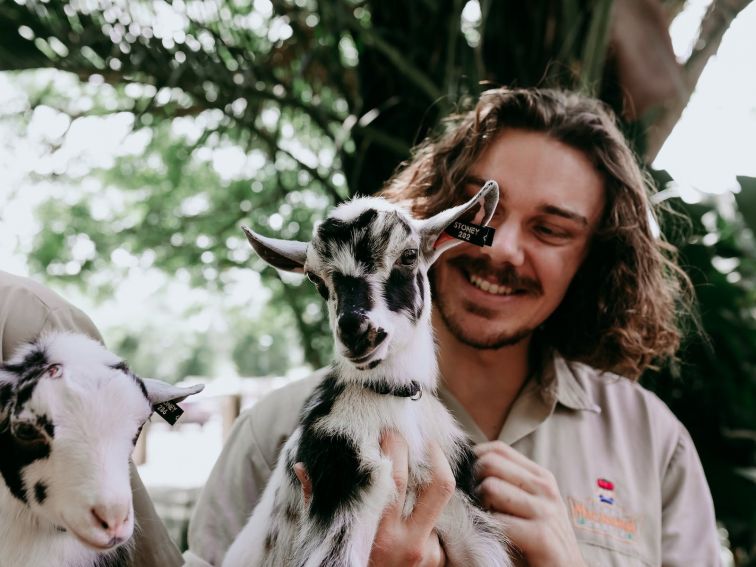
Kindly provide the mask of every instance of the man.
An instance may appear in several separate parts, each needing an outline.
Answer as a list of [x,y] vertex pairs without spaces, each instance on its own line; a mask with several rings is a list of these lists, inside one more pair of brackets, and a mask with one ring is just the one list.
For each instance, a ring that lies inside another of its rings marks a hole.
[[[83,333],[103,343],[101,335],[89,317],[55,293],[32,280],[0,271],[0,362],[6,360],[20,344],[35,338],[43,332],[55,330],[65,330]],[[183,564],[180,553],[168,534],[157,514],[136,469],[132,462],[131,479],[136,525],[133,538],[134,550],[131,565],[135,567],[175,567]]]
[[[608,111],[598,101],[552,90],[498,89],[484,93],[474,110],[451,119],[444,135],[424,143],[388,184],[386,196],[409,202],[417,215],[427,216],[474,193],[486,179],[496,179],[501,189],[499,209],[490,224],[497,230],[490,249],[463,243],[447,252],[433,267],[434,324],[439,346],[440,396],[475,443],[481,502],[501,519],[523,565],[717,565],[719,560],[712,501],[696,451],[685,429],[659,400],[634,382],[644,369],[675,354],[680,338],[674,305],[685,300],[686,278],[671,259],[671,250],[654,233],[645,180]],[[200,499],[189,529],[189,565],[217,565],[262,492],[284,438],[295,428],[298,411],[319,376],[275,392],[240,417]],[[443,545],[431,528],[447,497],[431,487],[422,509],[403,519],[399,500],[385,512],[373,548],[373,565],[444,565]],[[396,432],[386,432],[381,448],[393,458],[397,487],[406,479],[406,446]],[[301,466],[295,469],[307,494],[309,483]],[[448,473],[441,464],[434,473],[440,478]]]

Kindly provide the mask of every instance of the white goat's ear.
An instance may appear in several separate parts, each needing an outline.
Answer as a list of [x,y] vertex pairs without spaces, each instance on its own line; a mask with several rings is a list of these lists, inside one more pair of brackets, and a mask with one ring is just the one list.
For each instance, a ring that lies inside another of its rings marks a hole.
[[[465,203],[443,211],[421,222],[420,230],[423,253],[428,264],[432,264],[443,252],[464,241],[462,241],[444,232],[456,222],[485,226],[492,218],[497,206],[499,197],[499,188],[497,182],[489,179],[475,196]],[[491,242],[485,244],[490,246]]]
[[262,259],[275,268],[280,270],[299,273],[303,273],[306,259],[308,243],[299,241],[277,239],[261,236],[245,226],[241,226],[250,244]]
[[187,387],[179,387],[160,380],[144,378],[142,380],[146,388],[149,401],[153,407],[161,403],[168,402],[176,403],[182,401],[191,395],[196,394],[204,389],[204,384],[199,384]]

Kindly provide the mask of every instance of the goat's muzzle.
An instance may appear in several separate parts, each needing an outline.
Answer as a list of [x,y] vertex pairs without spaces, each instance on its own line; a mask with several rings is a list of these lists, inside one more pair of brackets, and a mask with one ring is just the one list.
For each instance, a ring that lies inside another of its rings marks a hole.
[[337,332],[339,340],[343,344],[347,351],[347,357],[354,362],[360,362],[369,357],[375,349],[378,346],[386,339],[387,334],[383,329],[375,327],[370,321],[368,317],[362,313],[358,312],[348,312],[342,314],[338,319],[338,327]]

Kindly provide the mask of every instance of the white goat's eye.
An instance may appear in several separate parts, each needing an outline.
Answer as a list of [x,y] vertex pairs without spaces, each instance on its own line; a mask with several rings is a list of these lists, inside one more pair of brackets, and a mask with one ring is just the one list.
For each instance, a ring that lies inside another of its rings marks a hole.
[[408,249],[403,251],[397,263],[407,267],[411,267],[415,265],[417,260],[418,249]]
[[27,443],[38,441],[43,439],[44,437],[40,431],[33,425],[29,423],[18,423],[13,430],[14,436],[20,441]]

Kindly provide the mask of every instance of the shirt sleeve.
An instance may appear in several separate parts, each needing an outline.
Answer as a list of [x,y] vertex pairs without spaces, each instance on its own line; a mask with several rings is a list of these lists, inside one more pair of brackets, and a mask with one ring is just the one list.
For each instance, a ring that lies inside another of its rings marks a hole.
[[662,565],[666,567],[682,567],[692,565],[721,565],[720,547],[717,533],[713,502],[699,457],[687,430],[680,424],[680,433],[677,445],[668,464],[662,483]]
[[188,549],[184,555],[185,565],[189,567],[219,566],[235,537],[242,529],[261,495],[272,472],[271,466],[264,457],[254,431],[254,408],[241,414],[235,423],[221,453],[199,498],[190,522],[188,534]]

